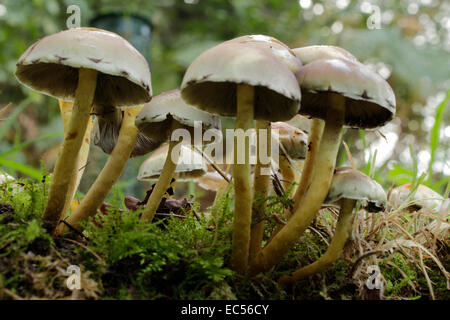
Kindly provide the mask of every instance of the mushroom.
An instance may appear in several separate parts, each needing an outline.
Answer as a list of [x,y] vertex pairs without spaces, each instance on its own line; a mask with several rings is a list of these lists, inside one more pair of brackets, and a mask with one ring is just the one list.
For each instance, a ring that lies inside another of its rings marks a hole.
[[[101,114],[96,114],[96,119],[94,123],[94,127],[92,133],[92,138],[94,145],[99,146],[106,154],[111,154],[117,142],[120,131],[120,127],[123,119],[124,111],[113,107],[103,108],[103,109]],[[164,141],[156,141],[139,132],[137,138],[136,142],[130,156],[132,158],[139,156],[145,155],[159,147]]]
[[14,182],[12,182],[16,180],[14,177],[5,172],[1,171],[0,172],[0,187],[7,184],[10,188],[11,186],[11,195],[14,195],[20,193],[24,190],[23,185]]
[[[77,190],[84,172],[86,166],[89,153],[90,141],[90,137],[93,124],[92,120],[89,120],[83,139],[83,142],[80,149],[77,157],[77,161],[71,179],[69,183],[66,201],[63,209],[61,213],[60,219],[64,219],[65,216],[72,204],[72,201]],[[58,101],[63,122],[64,133],[66,133],[68,129],[73,107],[73,103],[66,101],[58,100]]]
[[346,242],[351,235],[353,222],[353,210],[357,201],[361,201],[362,207],[367,209],[370,212],[376,212],[384,209],[386,202],[386,194],[381,186],[374,180],[359,171],[349,167],[336,168],[333,178],[325,203],[332,203],[337,202],[340,206],[340,211],[333,238],[325,253],[316,261],[306,266],[301,268],[289,275],[285,275],[278,280],[279,284],[284,287],[295,281],[303,279],[327,268],[338,259],[343,249]]
[[[159,140],[165,140],[169,139],[168,152],[161,174],[149,198],[141,218],[152,221],[163,195],[169,186],[174,173],[176,170],[180,157],[181,146],[173,136],[178,134],[177,129],[183,129],[188,130],[190,138],[197,121],[201,122],[203,130],[214,129],[220,128],[220,120],[218,116],[209,113],[193,107],[185,102],[181,97],[180,90],[172,90],[160,94],[154,98],[151,102],[145,105],[136,119],[136,125],[142,133],[152,139]],[[192,139],[187,143],[192,144]]]
[[271,124],[272,130],[278,130],[278,138],[280,145],[280,149],[279,166],[283,181],[283,185],[285,189],[288,189],[292,183],[298,180],[299,176],[298,172],[302,170],[303,162],[306,155],[308,136],[304,131],[284,122],[274,122]]
[[128,42],[117,34],[100,29],[90,28],[73,28],[43,38],[28,48],[18,61],[15,75],[20,82],[33,89],[63,100],[74,100],[74,105],[68,129],[59,155],[56,163],[50,188],[48,201],[43,218],[51,232],[54,229],[64,207],[70,182],[77,158],[89,120],[92,104],[104,104],[118,106],[131,106],[150,101],[151,95],[150,72],[145,58]]
[[[318,147],[320,143],[320,139],[323,133],[324,123],[320,118],[313,118],[308,131],[309,132],[308,149],[304,165],[304,169],[295,194],[294,197],[294,201],[293,212],[298,209],[305,193],[311,182],[314,171],[314,165],[317,155]],[[320,45],[315,45],[311,46],[303,47],[293,49],[293,51],[305,66],[306,65],[316,60],[323,59],[340,59],[349,60],[353,62],[358,62],[357,58],[345,49],[336,46]]]
[[[182,144],[180,152],[179,160],[174,171],[177,181],[189,181],[201,177],[207,173],[207,166],[205,161],[199,153]],[[153,181],[158,180],[163,170],[164,164],[168,155],[169,144],[166,144],[157,150],[141,164],[138,174],[137,179],[141,181]]]
[[[223,176],[216,171],[209,171],[197,179],[197,182],[200,187],[206,190],[213,191],[217,192],[218,193],[227,188],[229,184],[227,180],[225,180]],[[231,176],[227,174],[227,178],[231,179]]]
[[283,256],[294,244],[314,219],[328,192],[335,166],[335,162],[341,139],[343,126],[362,128],[375,128],[384,124],[392,119],[395,112],[395,96],[389,84],[380,76],[362,64],[348,60],[332,59],[319,59],[304,66],[297,77],[302,90],[302,103],[300,113],[326,120],[314,167],[321,170],[314,170],[312,182],[299,207],[294,211],[292,216],[288,222],[276,236],[265,247],[256,258],[251,267],[250,275],[254,275],[270,268],[281,260]]
[[[287,120],[293,117],[297,113],[301,94],[294,74],[301,67],[301,63],[287,46],[274,38],[263,35],[250,35],[233,39],[222,43],[204,52],[193,61],[186,71],[182,83],[182,97],[189,103],[201,109],[222,115],[236,117],[236,131],[241,133],[251,128],[254,119],[264,122],[257,124],[258,129],[264,128],[267,130],[266,139],[270,142],[269,122]],[[247,268],[247,264],[249,252],[250,228],[252,217],[252,190],[251,186],[248,141],[246,141],[244,150],[238,150],[234,147],[234,161],[233,170],[235,194],[235,210],[232,240],[232,269],[243,274]],[[256,165],[254,193],[265,192],[270,176],[260,174],[261,167]],[[235,146],[238,138],[235,134]]]
[[[445,199],[441,195],[425,185],[419,184],[412,195],[410,197],[412,186],[411,184],[405,184],[390,190],[388,200],[388,210],[403,208],[402,207],[412,211],[424,210],[429,211],[438,211],[443,203]],[[406,201],[410,201],[407,204]]]

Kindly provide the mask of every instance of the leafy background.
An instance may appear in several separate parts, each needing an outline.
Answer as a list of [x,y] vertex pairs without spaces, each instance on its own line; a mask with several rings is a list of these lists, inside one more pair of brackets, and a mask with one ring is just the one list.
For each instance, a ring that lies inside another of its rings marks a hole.
[[[7,112],[0,117],[0,168],[15,176],[41,179],[42,167],[51,172],[62,136],[62,125],[56,100],[37,93],[19,84],[14,75],[16,61],[29,46],[41,37],[66,29],[67,7],[74,4],[81,8],[81,26],[89,26],[92,19],[100,14],[109,13],[138,14],[152,23],[149,51],[142,53],[148,57],[152,73],[152,82],[154,94],[178,87],[187,67],[198,54],[222,41],[246,34],[266,34],[276,37],[293,48],[316,44],[338,45],[348,50],[364,63],[369,65],[386,78],[393,88],[397,98],[397,115],[393,121],[378,131],[367,132],[348,130],[344,138],[348,144],[359,169],[374,174],[376,179],[388,189],[391,185],[413,181],[422,176],[423,182],[441,193],[445,193],[449,180],[450,111],[448,107],[450,80],[450,2],[442,0],[363,1],[357,0],[316,1],[308,0],[183,0],[141,1],[137,0],[109,1],[6,0],[0,2],[0,108],[11,102]],[[118,186],[127,193],[142,196],[145,189],[135,178],[139,166],[145,157],[130,160]],[[86,192],[106,160],[106,156],[96,147],[92,147],[89,161],[80,190]],[[381,29],[369,29],[367,23],[375,7],[380,9]],[[341,153],[340,164],[348,163],[345,153]]]

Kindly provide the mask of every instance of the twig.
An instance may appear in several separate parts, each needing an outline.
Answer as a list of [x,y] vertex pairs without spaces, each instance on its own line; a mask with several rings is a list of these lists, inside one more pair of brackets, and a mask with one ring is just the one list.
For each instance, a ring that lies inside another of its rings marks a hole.
[[23,300],[25,299],[12,292],[9,289],[5,288],[4,288],[0,290],[4,291],[2,292],[8,295],[14,299],[15,300]]
[[64,238],[65,241],[68,241],[73,243],[77,245],[91,253],[92,255],[98,259],[100,263],[105,264],[107,263],[97,254],[92,250],[83,244],[79,242],[69,238]]
[[419,251],[420,265],[423,273],[426,279],[428,287],[430,292],[431,298],[433,300],[435,300],[435,297],[432,284],[425,267],[423,260],[423,256],[421,248],[419,246]]
[[225,180],[229,183],[231,182],[231,179],[215,164],[212,159],[211,159],[206,155],[204,154],[202,150],[197,147],[198,146],[193,145],[194,149],[201,154],[204,159],[208,161],[208,162],[223,178]]
[[351,274],[352,278],[359,264],[363,259],[367,257],[376,254],[384,252],[381,250],[375,250],[373,251],[369,251],[361,255],[354,263],[350,272],[350,276]]

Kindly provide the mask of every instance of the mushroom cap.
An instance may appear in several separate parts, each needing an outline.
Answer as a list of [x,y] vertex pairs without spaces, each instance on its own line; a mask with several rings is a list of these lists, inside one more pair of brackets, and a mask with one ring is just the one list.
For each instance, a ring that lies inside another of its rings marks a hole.
[[359,200],[363,201],[362,205],[366,207],[371,211],[380,211],[385,207],[387,199],[384,189],[376,181],[364,174],[350,167],[341,167],[336,169],[331,184],[327,197],[325,200],[326,203],[332,203],[344,198],[347,199]]
[[302,62],[305,65],[319,59],[345,59],[356,62],[358,61],[356,57],[345,49],[336,46],[324,45],[312,45],[314,46],[309,46],[292,49],[294,53]]
[[260,35],[251,35],[237,38],[224,42],[204,52],[193,61],[186,71],[181,86],[183,99],[201,109],[225,116],[236,116],[237,84],[247,84],[255,87],[255,95],[254,118],[258,120],[275,121],[289,120],[298,112],[301,93],[295,75],[301,67],[301,62],[288,47],[272,37]]
[[97,85],[94,98],[94,104],[102,104],[118,106],[131,106],[147,102],[151,99],[152,92],[150,71],[146,60],[129,42],[115,33],[95,28],[72,28],[40,39],[26,50],[19,59],[15,74],[18,80],[26,86],[59,99],[72,101],[75,97],[78,79],[78,68],[85,68],[98,70]]
[[[419,184],[414,195],[410,200],[414,202],[407,206],[410,208],[430,210],[438,210],[444,202],[444,198],[438,193],[426,186],[421,184]],[[412,184],[405,184],[390,190],[388,202],[390,208],[399,208],[404,204],[408,197],[411,192]]]
[[14,181],[15,179],[15,178],[5,172],[1,171],[0,172],[0,185],[8,181]]
[[[218,190],[226,188],[228,186],[228,182],[216,171],[212,171],[214,172],[208,172],[202,176],[197,179],[197,184],[204,189],[212,191],[218,191]],[[228,175],[226,175],[230,178],[232,177]]]
[[[177,181],[191,180],[204,175],[207,171],[207,165],[201,154],[182,144],[180,151],[180,156],[175,171],[178,176]],[[138,174],[137,179],[141,181],[146,181],[157,180],[161,173],[168,153],[168,145],[166,144],[157,150],[141,164]]]
[[379,75],[368,67],[358,62],[354,62],[346,59],[318,59],[304,66],[299,73],[297,77],[299,83],[302,91],[302,101],[299,113],[305,115],[317,118],[325,119],[327,108],[329,104],[328,94],[332,92],[340,94],[346,97],[346,102],[345,126],[361,128],[375,128],[381,126],[392,119],[395,113],[396,106],[395,96],[389,84]]
[[271,130],[278,130],[278,137],[279,141],[288,154],[289,157],[296,160],[301,159],[305,159],[306,155],[308,140],[308,135],[303,131],[287,123],[283,122],[271,122]]
[[[112,119],[108,117],[96,117],[92,131],[91,138],[94,144],[102,149],[106,154],[111,154],[117,142],[121,124],[123,117],[123,111],[112,107],[118,115],[117,119]],[[155,140],[150,138],[139,132],[138,134],[136,143],[130,156],[131,158],[144,155],[158,148],[165,140]]]
[[311,125],[311,119],[299,114],[298,114],[294,116],[294,117],[287,121],[285,122],[307,133],[311,132],[310,131]]
[[164,92],[154,97],[150,102],[145,104],[136,119],[136,124],[138,127],[149,123],[162,122],[166,120],[170,116],[184,126],[194,127],[194,121],[201,121],[204,129],[216,128],[220,128],[220,118],[216,115],[206,112],[186,103],[181,96],[181,91],[178,89],[168,91]]

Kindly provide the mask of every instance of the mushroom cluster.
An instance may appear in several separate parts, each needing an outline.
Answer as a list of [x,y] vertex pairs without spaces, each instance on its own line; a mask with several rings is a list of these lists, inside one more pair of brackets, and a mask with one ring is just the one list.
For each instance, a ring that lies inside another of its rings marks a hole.
[[[138,180],[156,180],[144,203],[141,220],[152,221],[174,179],[199,179],[202,186],[222,191],[232,179],[218,169],[216,173],[208,172],[205,158],[215,168],[214,163],[203,154],[205,141],[199,142],[193,137],[210,129],[221,132],[221,116],[235,117],[233,160],[234,215],[233,224],[231,266],[236,272],[252,276],[268,270],[281,260],[315,218],[324,203],[336,203],[341,207],[334,237],[326,253],[316,261],[281,279],[279,283],[286,284],[318,272],[336,260],[350,234],[354,207],[358,200],[367,211],[382,210],[386,203],[386,195],[380,185],[354,168],[334,168],[344,128],[374,129],[390,121],[395,113],[395,96],[388,83],[346,50],[333,46],[311,46],[292,50],[277,39],[264,35],[245,35],[219,44],[199,55],[186,70],[180,88],[160,93],[152,98],[151,76],[147,61],[130,43],[114,33],[94,28],[75,28],[45,37],[28,48],[17,63],[16,76],[20,82],[33,89],[58,98],[64,125],[64,140],[54,170],[44,217],[50,231],[61,235],[70,226],[81,231],[80,222],[96,214],[130,158],[152,153],[139,169]],[[255,197],[267,198],[271,191],[271,173],[280,170],[283,190],[293,186],[290,196],[293,205],[285,211],[286,224],[275,229],[263,248],[264,222],[268,214],[264,204],[256,206]],[[64,217],[79,183],[87,159],[91,135],[94,144],[111,156],[81,202],[67,218],[65,224],[57,224]],[[395,189],[389,195],[393,206],[403,191]],[[252,179],[251,147],[255,148],[257,156]],[[253,129],[257,146],[251,146],[250,137]],[[278,158],[270,153],[277,149]]]

